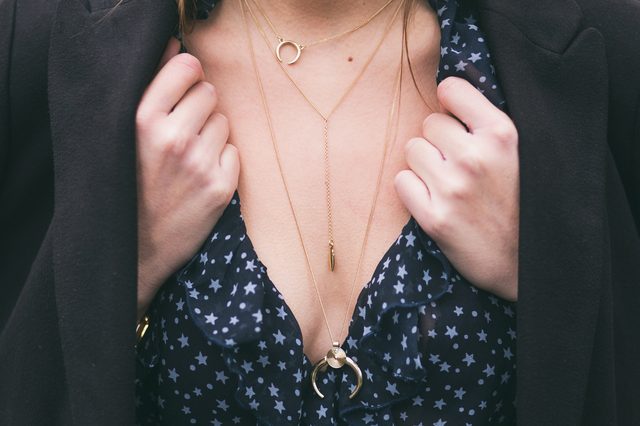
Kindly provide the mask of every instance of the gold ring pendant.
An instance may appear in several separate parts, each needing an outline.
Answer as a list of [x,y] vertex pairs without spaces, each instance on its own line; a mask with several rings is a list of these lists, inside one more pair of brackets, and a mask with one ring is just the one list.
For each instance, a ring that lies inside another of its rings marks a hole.
[[363,378],[362,373],[358,365],[350,358],[346,355],[345,351],[341,348],[337,342],[334,342],[332,348],[328,351],[326,356],[315,365],[312,374],[311,378],[313,389],[320,398],[324,398],[324,396],[317,387],[317,379],[318,371],[326,372],[327,366],[329,366],[335,369],[339,369],[346,365],[348,365],[355,373],[357,380],[356,387],[349,396],[349,399],[353,399],[361,389],[363,382]]
[[297,62],[301,55],[302,49],[305,47],[295,42],[290,40],[281,39],[275,50],[276,56],[281,63],[285,63],[286,62],[282,59],[281,50],[284,46],[288,45],[293,46],[296,51],[295,57],[285,64],[291,65]]

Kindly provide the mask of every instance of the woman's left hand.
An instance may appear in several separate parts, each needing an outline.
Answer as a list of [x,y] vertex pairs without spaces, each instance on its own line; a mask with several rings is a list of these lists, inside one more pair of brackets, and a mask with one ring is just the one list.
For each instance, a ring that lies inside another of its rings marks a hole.
[[444,113],[434,113],[428,116],[423,125],[424,138],[413,138],[406,144],[406,160],[411,170],[403,170],[396,176],[395,186],[401,200],[424,231],[433,238],[457,270],[470,282],[480,288],[512,301],[517,300],[518,274],[519,179],[518,135],[515,126],[508,116],[496,107],[468,82],[460,78],[448,77],[438,86],[437,96]]

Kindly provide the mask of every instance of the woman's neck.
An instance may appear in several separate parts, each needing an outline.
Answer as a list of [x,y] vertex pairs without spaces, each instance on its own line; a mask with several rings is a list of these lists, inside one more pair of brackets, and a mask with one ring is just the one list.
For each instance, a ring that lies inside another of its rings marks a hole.
[[[284,37],[303,39],[308,39],[325,36],[330,33],[345,31],[363,23],[390,0],[361,0],[357,1],[333,0],[247,0],[252,7],[256,1]],[[402,0],[394,0],[387,9],[395,9],[394,4]],[[384,16],[387,11],[383,11]]]

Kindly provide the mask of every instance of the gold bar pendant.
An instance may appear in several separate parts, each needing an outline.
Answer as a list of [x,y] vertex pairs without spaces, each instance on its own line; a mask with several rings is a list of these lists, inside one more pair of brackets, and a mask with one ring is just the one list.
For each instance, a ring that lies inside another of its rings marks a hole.
[[334,271],[335,267],[335,252],[333,243],[329,243],[329,267],[332,272]]

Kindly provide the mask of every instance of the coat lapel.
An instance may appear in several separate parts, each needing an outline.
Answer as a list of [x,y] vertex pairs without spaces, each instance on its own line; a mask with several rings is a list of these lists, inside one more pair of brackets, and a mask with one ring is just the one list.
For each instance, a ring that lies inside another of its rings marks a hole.
[[174,3],[170,0],[126,0],[114,7],[118,0],[60,0],[51,38],[49,61],[49,94],[55,173],[55,205],[52,226],[53,238],[55,294],[71,409],[75,424],[133,424],[134,336],[137,269],[136,216],[135,109],[142,92],[150,80],[167,41],[175,28],[176,16]]
[[576,425],[580,423],[589,372],[601,287],[607,279],[605,258],[607,260],[605,202],[605,158],[607,150],[607,116],[608,88],[604,44],[601,34],[593,28],[582,28],[580,11],[572,0],[479,0],[480,16],[511,116],[518,128],[521,171],[521,211],[518,322],[518,424],[522,426],[535,425]]

